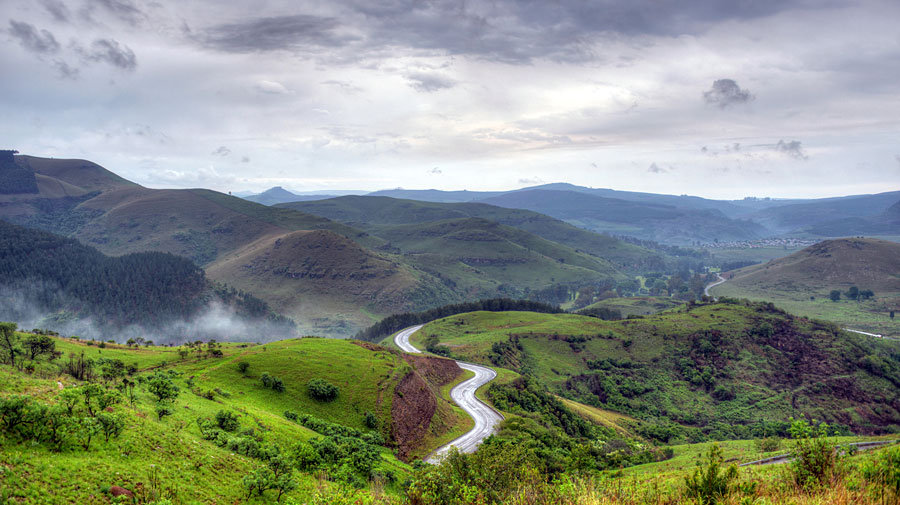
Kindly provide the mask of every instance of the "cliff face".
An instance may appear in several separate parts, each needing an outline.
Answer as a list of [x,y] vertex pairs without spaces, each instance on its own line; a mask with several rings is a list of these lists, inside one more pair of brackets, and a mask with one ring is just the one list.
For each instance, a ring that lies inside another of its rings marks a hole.
[[437,357],[405,355],[404,359],[414,368],[400,382],[395,389],[391,412],[392,422],[391,430],[393,438],[398,447],[398,458],[404,461],[409,461],[414,451],[424,447],[428,439],[440,435],[451,427],[447,421],[447,412],[442,412],[449,408],[444,401],[439,402],[441,386],[449,384],[463,372],[454,361]]

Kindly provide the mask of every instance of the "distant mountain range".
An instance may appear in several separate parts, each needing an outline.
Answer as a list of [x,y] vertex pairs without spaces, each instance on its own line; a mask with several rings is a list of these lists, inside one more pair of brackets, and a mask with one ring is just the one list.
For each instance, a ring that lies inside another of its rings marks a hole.
[[[382,197],[436,203],[482,203],[505,208],[530,210],[562,220],[579,228],[600,233],[632,237],[673,245],[689,245],[719,241],[741,241],[772,237],[826,238],[860,234],[893,235],[900,234],[900,221],[887,210],[900,201],[900,190],[878,194],[816,199],[784,199],[750,198],[739,200],[716,200],[684,195],[679,196],[583,187],[565,183],[554,183],[508,191],[456,191],[391,189],[367,193],[367,197]],[[327,200],[325,195],[296,195],[277,187],[249,198],[268,205]]]
[[[664,269],[672,261],[665,254],[579,229],[542,214],[476,204],[462,210],[432,209],[430,219],[420,219],[427,204],[374,199],[384,210],[385,219],[376,226],[355,217],[345,220],[358,226],[291,208],[273,207],[208,190],[157,190],[139,186],[89,161],[15,156],[10,164],[19,178],[15,188],[0,189],[0,218],[10,222],[71,237],[113,256],[152,251],[172,253],[192,259],[211,278],[260,297],[278,312],[294,319],[303,333],[333,336],[349,336],[383,315],[410,310],[420,310],[447,303],[494,296],[541,296],[540,291],[562,285],[574,286],[598,282],[611,287],[642,268]],[[360,202],[369,202],[365,197],[342,197],[322,201],[355,202],[342,204],[349,212],[370,213]]]

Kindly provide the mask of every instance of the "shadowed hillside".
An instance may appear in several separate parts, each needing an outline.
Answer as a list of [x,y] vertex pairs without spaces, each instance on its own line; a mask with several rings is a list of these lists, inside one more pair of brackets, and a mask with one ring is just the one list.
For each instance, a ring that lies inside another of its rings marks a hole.
[[[710,290],[713,295],[737,296],[771,301],[795,313],[831,320],[859,329],[868,329],[894,335],[898,333],[896,325],[889,317],[889,311],[900,309],[900,243],[868,238],[848,238],[823,241],[783,258],[737,270],[726,275],[730,280]],[[854,286],[858,292],[871,291],[872,295],[863,294],[851,299],[847,295]],[[838,291],[838,300],[831,300],[831,291]]]
[[347,196],[332,199],[309,202],[293,202],[279,206],[325,217],[365,230],[377,235],[382,231],[389,233],[391,226],[417,224],[433,221],[473,217],[486,219],[534,234],[540,237],[604,259],[625,270],[662,269],[666,260],[665,256],[638,246],[632,245],[612,237],[591,232],[539,213],[521,209],[511,209],[479,203],[438,203],[373,196]]

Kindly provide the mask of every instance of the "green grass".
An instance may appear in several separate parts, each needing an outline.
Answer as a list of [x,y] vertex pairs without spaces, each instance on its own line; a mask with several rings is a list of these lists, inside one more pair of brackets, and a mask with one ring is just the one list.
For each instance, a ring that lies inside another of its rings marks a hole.
[[[164,486],[176,486],[181,503],[232,503],[246,499],[239,479],[263,463],[221,448],[203,439],[195,422],[199,417],[213,417],[221,408],[239,413],[242,429],[251,427],[264,434],[265,439],[289,449],[293,444],[319,435],[284,417],[285,410],[311,414],[322,419],[367,431],[362,422],[365,411],[376,413],[382,433],[389,435],[391,403],[395,384],[412,368],[394,352],[359,346],[350,341],[304,338],[261,345],[221,344],[222,358],[193,354],[183,360],[175,348],[149,346],[136,349],[109,344],[104,348],[67,339],[56,339],[57,348],[64,353],[60,360],[67,360],[69,353],[85,353],[85,357],[119,359],[146,372],[162,367],[181,373],[174,381],[182,389],[170,416],[157,421],[153,396],[138,385],[135,405],[119,404],[113,408],[125,417],[127,427],[120,438],[108,442],[95,438],[89,451],[71,448],[57,454],[45,446],[20,443],[0,437],[0,498],[12,497],[16,503],[106,503],[108,499],[102,490],[116,484],[133,490],[137,482],[147,483],[151,467],[156,468]],[[60,389],[56,381],[68,386],[76,382],[70,377],[56,375],[51,365],[42,362],[31,376],[0,365],[0,395],[25,394],[42,402],[52,402]],[[340,395],[333,402],[321,403],[307,397],[305,384],[312,377],[324,378],[340,387]],[[464,419],[459,425],[435,427],[440,437],[425,441],[424,453],[469,428]],[[302,502],[324,484],[315,476],[298,474],[299,488],[290,495]],[[400,481],[411,471],[386,448],[382,450],[381,471],[393,471]],[[279,393],[262,387],[259,376],[264,371],[285,381],[286,391]],[[214,392],[212,401],[191,391],[187,383],[191,376],[197,393]],[[237,370],[239,360],[250,364],[246,377]],[[272,497],[262,500],[255,498],[248,503],[264,503]],[[456,423],[455,416],[443,420]]]
[[[413,344],[423,348],[423,340],[432,334],[457,357],[478,363],[508,366],[534,377],[554,392],[589,405],[656,422],[662,420],[698,429],[712,437],[726,437],[734,427],[763,420],[783,420],[803,414],[849,425],[865,431],[891,429],[882,419],[892,419],[895,429],[900,428],[900,415],[891,404],[900,370],[890,356],[897,354],[900,344],[845,335],[816,323],[793,317],[763,305],[718,303],[668,311],[639,319],[610,321],[570,314],[502,313],[478,312],[456,315],[429,323],[412,337]],[[514,346],[500,357],[494,351],[495,343]],[[763,338],[758,332],[768,326],[775,335]],[[878,360],[888,360],[884,368],[871,368]]]
[[709,294],[716,296],[737,297],[763,301],[770,301],[790,312],[802,316],[837,322],[846,327],[900,338],[900,326],[896,320],[891,320],[889,316],[890,310],[900,310],[900,293],[878,293],[875,298],[859,302],[842,298],[839,302],[831,301],[829,297],[830,289],[821,289],[813,291],[803,288],[792,290],[764,290],[760,291],[726,282],[711,289]]
[[587,310],[593,308],[605,308],[619,310],[624,318],[630,315],[650,315],[678,307],[684,305],[684,301],[668,297],[659,297],[621,297],[611,298],[599,301],[585,307],[580,310]]

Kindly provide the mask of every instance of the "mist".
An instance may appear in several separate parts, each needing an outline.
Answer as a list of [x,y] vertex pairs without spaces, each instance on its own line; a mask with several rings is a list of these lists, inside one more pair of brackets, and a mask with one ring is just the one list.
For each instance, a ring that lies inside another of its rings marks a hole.
[[[59,289],[45,282],[34,282],[26,285],[16,286],[4,286],[0,291],[0,321],[14,322],[24,331],[35,329],[51,330],[67,337],[76,336],[82,339],[102,341],[114,340],[119,343],[140,337],[157,345],[179,344],[201,340],[260,343],[296,337],[298,331],[287,324],[261,319],[251,319],[236,313],[234,308],[217,300],[212,300],[193,317],[175,319],[152,325],[136,324],[117,326],[110,322],[79,314],[82,303],[64,295]],[[48,307],[66,307],[60,310],[53,310]]]

